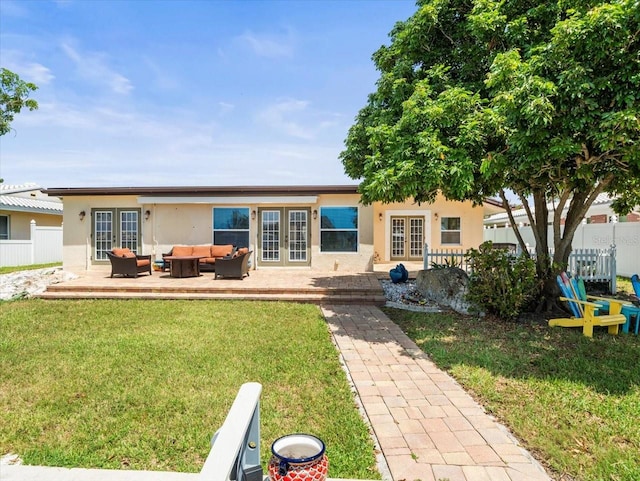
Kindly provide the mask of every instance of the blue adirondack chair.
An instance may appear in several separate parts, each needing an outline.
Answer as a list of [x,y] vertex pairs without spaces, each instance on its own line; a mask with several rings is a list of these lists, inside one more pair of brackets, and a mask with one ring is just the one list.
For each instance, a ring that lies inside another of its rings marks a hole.
[[[636,305],[631,307],[628,307],[624,310],[628,312],[632,315],[635,314],[635,319],[636,321],[634,335],[638,335],[640,327],[640,278],[638,274],[634,274],[631,278],[632,285],[635,293]],[[627,329],[629,327],[627,324]]]

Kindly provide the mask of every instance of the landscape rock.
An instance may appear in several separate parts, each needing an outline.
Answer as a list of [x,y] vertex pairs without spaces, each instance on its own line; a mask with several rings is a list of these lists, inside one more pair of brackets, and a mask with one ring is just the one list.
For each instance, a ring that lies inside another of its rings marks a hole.
[[60,266],[40,269],[18,271],[0,275],[0,300],[12,300],[36,296],[44,292],[49,285],[67,281],[79,277],[71,272],[64,271]]
[[390,280],[382,280],[381,284],[387,300],[385,306],[400,309],[418,312],[443,312],[436,303],[427,301],[416,288],[416,284],[415,280],[407,280],[406,282],[394,283]]
[[416,278],[416,289],[428,300],[434,302],[440,305],[448,307],[462,314],[470,314],[471,305],[465,298],[468,288],[469,279],[467,273],[459,268],[453,267],[451,268],[431,269],[419,271]]

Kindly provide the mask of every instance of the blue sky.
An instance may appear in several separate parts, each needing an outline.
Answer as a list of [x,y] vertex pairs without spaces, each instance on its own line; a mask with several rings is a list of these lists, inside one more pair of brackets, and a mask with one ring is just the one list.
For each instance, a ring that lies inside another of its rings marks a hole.
[[14,131],[0,138],[0,175],[8,185],[34,181],[44,187],[113,186],[272,185],[355,184],[344,173],[338,157],[350,126],[379,77],[370,56],[382,45],[390,43],[388,35],[397,21],[405,20],[416,11],[415,0],[157,1],[49,0],[27,1],[1,0],[0,5],[0,64],[40,87],[32,96],[40,103],[38,111],[19,113],[12,125]]

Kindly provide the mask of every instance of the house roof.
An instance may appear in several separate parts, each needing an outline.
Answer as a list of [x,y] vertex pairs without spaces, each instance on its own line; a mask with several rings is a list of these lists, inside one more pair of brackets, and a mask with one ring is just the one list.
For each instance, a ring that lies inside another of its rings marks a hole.
[[168,195],[175,196],[233,196],[292,195],[290,196],[329,194],[354,194],[358,192],[358,186],[352,185],[328,185],[324,186],[197,186],[151,187],[91,187],[69,188],[52,188],[43,190],[46,194],[56,196],[117,195]]
[[28,192],[41,189],[39,185],[34,183],[14,184],[8,184],[0,183],[0,195],[20,193],[24,192]]
[[63,206],[61,202],[53,200],[49,200],[33,199],[25,197],[12,196],[8,195],[0,195],[0,210],[37,212],[41,213],[62,214],[63,210]]
[[[171,196],[187,197],[218,196],[234,197],[247,196],[312,196],[322,194],[358,194],[358,185],[311,185],[303,186],[176,186],[154,187],[89,187],[55,188],[44,189],[43,192],[49,195],[61,197],[68,196],[83,196],[92,195],[96,196],[109,195]],[[491,212],[503,209],[501,201],[490,198],[485,198],[485,207],[489,206]]]
[[0,210],[11,211],[16,211],[62,215],[63,209],[62,202],[56,198],[46,198],[42,195],[40,186],[34,183],[26,183],[17,185],[0,184]]

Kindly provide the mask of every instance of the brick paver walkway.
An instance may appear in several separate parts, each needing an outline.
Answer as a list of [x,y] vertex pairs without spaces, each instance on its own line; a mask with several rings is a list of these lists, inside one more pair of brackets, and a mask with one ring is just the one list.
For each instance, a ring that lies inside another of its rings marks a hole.
[[504,427],[498,423],[446,373],[437,368],[412,340],[407,337],[379,308],[371,306],[325,306],[323,312],[366,413],[393,480],[420,481],[540,481],[551,479],[544,470]]

